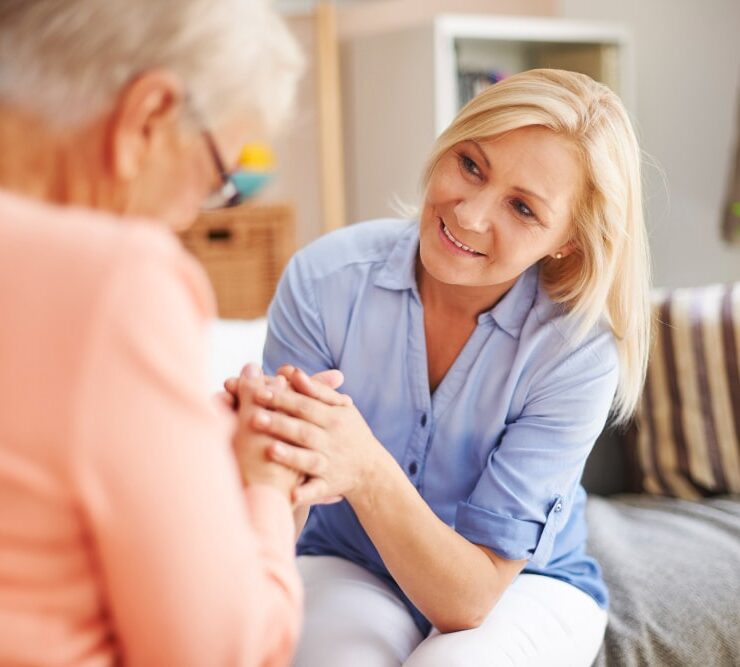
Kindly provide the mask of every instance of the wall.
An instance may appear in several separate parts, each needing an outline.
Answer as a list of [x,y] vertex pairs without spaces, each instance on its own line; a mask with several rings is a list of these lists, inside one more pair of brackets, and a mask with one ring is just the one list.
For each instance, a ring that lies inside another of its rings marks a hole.
[[636,120],[643,147],[662,169],[666,181],[657,169],[648,167],[646,171],[647,214],[653,255],[655,284],[669,287],[740,280],[740,245],[730,246],[721,239],[721,223],[730,180],[730,168],[735,153],[737,106],[740,102],[740,37],[740,2],[732,0],[560,0],[560,15],[568,18],[622,21],[633,32],[637,83]]

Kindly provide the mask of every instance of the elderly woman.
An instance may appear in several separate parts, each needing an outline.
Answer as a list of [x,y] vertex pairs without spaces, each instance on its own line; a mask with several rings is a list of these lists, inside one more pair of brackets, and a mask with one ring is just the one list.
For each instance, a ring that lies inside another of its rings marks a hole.
[[298,546],[307,599],[306,624],[296,664],[308,667],[443,667],[489,665],[590,666],[601,643],[607,619],[607,592],[597,563],[586,553],[585,493],[579,482],[586,459],[610,412],[619,423],[634,409],[643,379],[649,338],[647,245],[641,206],[639,148],[623,105],[609,89],[580,74],[536,69],[498,83],[469,103],[437,141],[424,175],[425,194],[418,221],[385,220],[354,226],[321,239],[295,256],[284,276],[271,310],[264,366],[272,373],[283,363],[311,372],[339,367],[355,406],[329,406],[306,395],[312,384],[301,370],[282,369],[292,387],[260,390],[254,399],[266,409],[254,415],[254,427],[278,439],[269,452],[274,459],[313,478],[294,495],[303,505],[321,496],[342,495],[342,503],[313,506]]
[[[294,561],[294,526],[289,499],[298,474],[264,459],[268,439],[247,428],[249,401],[245,400],[235,440],[244,465],[245,487],[231,447],[235,418],[207,395],[205,354],[206,324],[214,306],[205,275],[183,252],[170,231],[189,224],[206,198],[210,205],[234,203],[240,198],[224,168],[234,162],[242,144],[269,129],[267,123],[285,112],[301,62],[295,43],[262,0],[3,0],[0,9],[0,313],[0,665],[285,665],[290,659],[300,620],[301,588]],[[241,389],[243,398],[262,382],[245,377]]]

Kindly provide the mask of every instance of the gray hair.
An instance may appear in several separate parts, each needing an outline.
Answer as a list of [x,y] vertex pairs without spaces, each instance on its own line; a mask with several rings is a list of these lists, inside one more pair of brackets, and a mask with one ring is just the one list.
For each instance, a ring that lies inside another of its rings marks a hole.
[[200,113],[212,124],[233,113],[254,113],[270,127],[279,122],[290,107],[303,60],[295,42],[267,0],[0,0],[0,102],[32,112],[59,128],[80,125],[112,107],[122,87],[139,74],[154,68],[166,68],[180,77]]

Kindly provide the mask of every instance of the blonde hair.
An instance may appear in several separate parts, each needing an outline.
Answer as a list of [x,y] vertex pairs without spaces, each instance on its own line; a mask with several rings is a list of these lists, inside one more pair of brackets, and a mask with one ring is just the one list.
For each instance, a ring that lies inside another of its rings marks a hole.
[[152,68],[166,68],[178,75],[186,86],[191,100],[210,125],[234,113],[253,113],[271,130],[289,109],[303,61],[295,42],[267,0],[3,0],[0,4],[0,101],[34,113],[56,128],[80,125],[112,107],[121,88],[134,77]]
[[615,93],[586,75],[560,70],[538,69],[512,76],[488,88],[467,104],[437,140],[424,172],[423,185],[427,184],[438,161],[453,146],[465,140],[490,138],[501,133],[532,125],[543,126],[571,140],[579,153],[583,165],[586,185],[573,211],[572,235],[577,251],[562,259],[543,258],[540,264],[541,281],[553,301],[564,304],[572,317],[578,318],[578,337],[582,338],[604,316],[615,336],[620,358],[620,378],[612,410],[613,422],[624,424],[634,412],[645,378],[651,331],[649,298],[650,268],[649,251],[642,206],[640,149],[626,110]]

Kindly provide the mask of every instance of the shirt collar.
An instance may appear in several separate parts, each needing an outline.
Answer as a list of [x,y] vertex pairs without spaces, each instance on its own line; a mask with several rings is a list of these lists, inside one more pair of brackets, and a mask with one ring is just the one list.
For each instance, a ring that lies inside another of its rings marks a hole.
[[410,225],[399,237],[392,249],[383,267],[377,275],[374,284],[379,287],[394,290],[416,289],[416,260],[419,244],[419,230],[418,223]]
[[518,338],[525,321],[536,299],[539,281],[539,266],[535,264],[523,272],[515,283],[503,297],[492,309],[481,315],[479,322],[484,318],[489,317],[503,330],[514,338]]
[[[488,318],[495,322],[499,327],[514,338],[518,338],[524,323],[537,295],[539,278],[539,268],[536,264],[524,271],[502,299],[492,308],[479,316],[479,323]],[[398,239],[392,249],[384,265],[377,275],[374,284],[379,287],[394,290],[416,289],[416,263],[419,241],[419,231],[418,224],[412,224]]]

